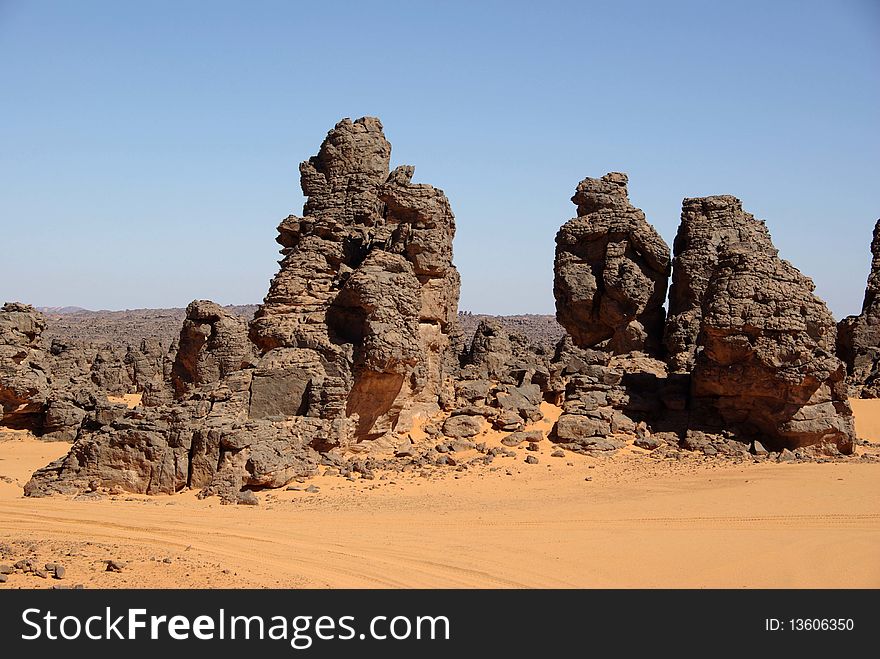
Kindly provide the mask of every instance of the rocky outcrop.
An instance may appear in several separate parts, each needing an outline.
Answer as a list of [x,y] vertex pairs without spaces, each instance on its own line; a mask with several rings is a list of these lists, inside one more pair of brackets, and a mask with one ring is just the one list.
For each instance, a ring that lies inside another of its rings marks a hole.
[[627,175],[620,173],[608,173],[600,179],[587,178],[581,181],[572,200],[578,207],[578,216],[564,224],[557,235],[554,288],[558,320],[580,348],[598,347],[620,354],[636,350],[655,353],[661,348],[664,317],[664,308],[670,264],[669,248],[652,226],[646,222],[644,213],[630,204],[627,193]]
[[219,495],[225,501],[239,501],[243,488],[276,487],[313,471],[322,452],[404,430],[415,413],[436,411],[454,401],[453,379],[459,365],[452,346],[456,331],[459,276],[451,261],[454,219],[445,194],[429,185],[411,183],[413,167],[400,167],[389,173],[390,148],[378,119],[343,120],[329,133],[317,155],[300,166],[302,186],[307,198],[302,217],[288,216],[278,227],[283,257],[264,302],[248,326],[212,302],[196,301],[188,306],[170,376],[175,398],[170,401],[160,383],[145,386],[145,401],[152,403],[83,432],[68,456],[35,473],[25,490],[30,497],[109,486],[142,493],[171,493],[187,487],[200,488],[203,495]]
[[846,317],[838,325],[837,352],[847,367],[851,395],[863,398],[880,398],[880,219],[874,227],[871,245],[872,261],[861,312],[859,315]]
[[645,218],[645,213],[629,204],[626,174],[610,172],[600,179],[584,178],[572,200],[578,206],[578,217],[567,222],[557,234],[554,289],[558,321],[569,334],[560,341],[550,367],[546,397],[561,404],[564,410],[551,432],[551,439],[570,450],[586,453],[613,451],[625,445],[624,436],[635,433],[642,418],[659,406],[659,398],[648,400],[628,377],[640,374],[646,359],[649,367],[666,372],[663,364],[650,357],[661,353],[665,302],[670,266],[670,249]]
[[171,372],[171,380],[177,397],[182,396],[195,385],[217,382],[230,373],[240,370],[254,358],[254,348],[248,337],[247,323],[242,318],[228,314],[220,305],[207,300],[195,300],[188,305],[185,318],[180,333],[178,348]]
[[[601,320],[609,262],[617,272],[633,272],[634,255],[615,262],[596,227],[608,232],[607,223],[594,221],[594,214],[627,207],[623,180],[609,174],[599,182],[588,179],[579,186],[579,217],[564,226],[557,238],[556,300],[559,320],[572,336],[562,341],[552,364],[547,395],[562,400],[563,411],[553,431],[553,439],[570,449],[583,451],[612,450],[620,446],[618,435],[635,433],[647,445],[655,445],[648,435],[653,432],[679,438],[680,446],[711,455],[741,453],[755,441],[776,451],[809,447],[828,453],[851,453],[855,435],[844,383],[845,368],[834,354],[836,327],[827,306],[813,294],[814,284],[789,263],[779,258],[764,224],[742,210],[741,201],[731,196],[685,199],[675,247],[669,315],[664,333],[669,365],[638,353],[651,343],[610,338]],[[628,300],[648,299],[665,285],[646,276],[629,278]],[[636,316],[618,315],[617,330],[647,325]],[[658,261],[661,249],[650,251]],[[571,291],[584,291],[579,300]],[[575,239],[579,226],[583,239]]]
[[[693,293],[699,293],[699,301],[676,300],[679,314],[670,317],[672,345],[683,349],[672,357],[676,366],[690,359],[678,359],[691,348],[688,342],[691,333],[680,332],[696,319],[700,322],[693,349],[695,363],[691,378],[691,405],[694,410],[711,410],[727,427],[776,449],[818,446],[846,453],[851,452],[855,435],[851,410],[846,398],[844,364],[834,355],[836,325],[824,302],[814,295],[813,282],[775,252],[765,225],[742,211],[740,201],[728,196],[685,200],[684,224],[693,216],[698,220],[681,230],[676,245],[677,295],[682,296],[685,282]],[[730,221],[725,227],[726,236],[698,231],[705,217],[695,210]],[[700,236],[702,256],[687,252],[696,250],[694,236]]]
[[0,407],[2,411],[0,425],[29,430],[41,435],[45,417],[45,409],[50,396],[47,360],[39,340],[46,325],[43,316],[29,305],[13,302],[4,304],[0,312]]
[[351,441],[376,438],[405,423],[414,412],[436,410],[451,399],[455,359],[451,339],[455,331],[460,276],[451,261],[454,219],[445,194],[429,185],[412,183],[413,167],[400,167],[389,174],[390,148],[378,119],[367,118],[342,121],[329,133],[317,155],[300,166],[302,187],[307,197],[303,217],[290,216],[279,225],[279,239],[285,259],[250,327],[250,336],[264,357],[254,376],[251,418],[266,418],[292,414],[329,419],[347,418],[353,421]]
[[714,274],[722,247],[739,245],[755,253],[776,256],[766,225],[743,210],[741,201],[730,194],[700,198],[687,198],[683,201],[680,225],[674,243],[674,253],[668,317],[665,329],[665,340],[671,372],[687,373],[693,369],[698,336],[701,328],[703,298]]

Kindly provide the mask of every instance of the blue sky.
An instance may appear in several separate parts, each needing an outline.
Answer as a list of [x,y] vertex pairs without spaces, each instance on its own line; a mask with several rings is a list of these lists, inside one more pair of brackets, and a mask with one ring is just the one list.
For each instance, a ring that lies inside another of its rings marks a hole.
[[380,116],[393,147],[392,164],[416,164],[416,179],[444,189],[458,220],[454,257],[463,277],[461,308],[486,313],[553,313],[552,266],[555,232],[575,211],[569,199],[579,179],[612,171],[629,172],[631,199],[672,245],[683,197],[734,193],[755,216],[766,219],[780,253],[812,278],[837,317],[859,311],[868,269],[870,233],[880,210],[880,5],[876,0],[810,2],[392,2],[57,2],[0,0],[0,297],[49,306],[73,305],[108,309],[180,306],[197,297],[228,303],[260,302],[277,267],[276,224],[285,215],[302,211],[297,164],[315,153],[327,130],[343,117]]

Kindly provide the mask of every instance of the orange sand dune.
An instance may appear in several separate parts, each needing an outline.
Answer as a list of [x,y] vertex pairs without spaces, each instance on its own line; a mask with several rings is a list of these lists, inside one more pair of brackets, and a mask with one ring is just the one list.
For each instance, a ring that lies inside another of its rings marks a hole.
[[[0,479],[0,563],[30,557],[67,566],[67,582],[96,587],[473,587],[880,587],[880,463],[781,464],[723,463],[704,458],[658,461],[633,446],[612,458],[550,457],[552,447],[543,441],[537,466],[524,463],[525,449],[488,466],[459,471],[452,468],[352,482],[336,476],[318,476],[308,481],[321,487],[317,494],[286,490],[260,493],[261,507],[223,506],[215,500],[198,501],[192,493],[156,498],[128,495],[91,500],[22,498],[21,487],[33,470],[67,451],[67,444],[41,442],[18,435],[0,444]],[[880,437],[880,401],[856,401],[859,432],[870,440]],[[14,574],[0,588],[47,587],[52,583],[30,575]],[[106,573],[104,561],[111,558],[129,563],[123,573]]]

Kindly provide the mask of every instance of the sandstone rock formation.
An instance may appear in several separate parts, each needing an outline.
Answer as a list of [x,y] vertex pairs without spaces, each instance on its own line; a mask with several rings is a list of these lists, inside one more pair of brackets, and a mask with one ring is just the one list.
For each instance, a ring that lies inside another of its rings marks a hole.
[[354,422],[353,441],[375,438],[394,428],[412,412],[436,410],[451,398],[455,359],[451,342],[457,315],[459,276],[451,261],[454,219],[445,194],[429,185],[411,183],[413,167],[400,167],[389,174],[390,148],[378,119],[365,118],[355,121],[343,120],[329,133],[317,155],[300,166],[303,191],[307,196],[303,217],[290,216],[280,224],[278,242],[284,247],[281,267],[251,325],[250,335],[264,357],[254,376],[251,416],[258,418],[295,414],[326,419],[348,418]]
[[[585,178],[578,186],[572,201],[578,206],[578,217],[567,222],[557,234],[554,289],[558,320],[569,334],[560,341],[550,367],[547,397],[560,403],[564,409],[553,430],[552,439],[567,449],[582,452],[613,451],[625,445],[623,437],[645,427],[641,421],[660,406],[659,398],[648,399],[628,378],[639,373],[645,359],[650,369],[665,371],[663,364],[651,358],[662,351],[664,307],[670,267],[670,249],[645,218],[644,213],[630,204],[627,194],[627,175],[611,172],[600,179]],[[643,382],[636,376],[635,384]]]
[[864,398],[880,398],[880,219],[874,228],[871,246],[872,260],[861,313],[856,316],[850,316],[842,320],[838,325],[837,353],[847,366],[848,378],[852,395]]
[[454,219],[444,193],[426,184],[412,184],[413,167],[400,167],[389,173],[390,148],[378,119],[343,120],[329,133],[317,155],[299,167],[306,200],[303,217],[290,216],[280,224],[278,238],[284,257],[263,304],[248,327],[212,302],[196,301],[188,307],[170,377],[176,400],[156,396],[153,404],[84,431],[68,455],[34,474],[25,491],[32,496],[114,486],[131,492],[172,493],[185,487],[200,488],[203,495],[219,494],[225,501],[244,501],[243,488],[278,487],[295,477],[310,474],[325,452],[405,429],[414,414],[434,412],[454,401],[453,379],[459,365],[452,346],[456,331],[459,276],[451,261]]
[[723,251],[703,301],[701,330],[697,340],[699,350],[692,378],[692,394],[697,406],[710,403],[727,425],[759,433],[762,442],[779,450],[815,445],[830,445],[845,453],[851,452],[855,435],[852,414],[846,395],[844,364],[834,355],[836,332],[834,320],[824,303],[813,294],[814,284],[789,263],[773,255],[752,252],[750,248],[741,245]]
[[[611,174],[598,181],[586,178],[575,197],[580,217],[567,223],[557,236],[556,293],[558,319],[572,337],[561,342],[552,363],[547,396],[557,395],[564,409],[553,431],[554,440],[573,450],[589,451],[618,449],[621,432],[646,438],[653,432],[677,438],[682,447],[707,453],[742,453],[754,440],[777,451],[810,446],[826,452],[851,453],[855,436],[851,410],[846,398],[843,364],[834,355],[836,333],[833,319],[823,302],[813,294],[813,283],[777,254],[764,223],[743,211],[740,200],[730,196],[685,199],[675,249],[665,344],[669,352],[668,366],[636,352],[655,345],[650,337],[659,338],[656,323],[638,321],[651,309],[662,315],[659,305],[627,307],[641,312],[603,314],[606,297],[619,303],[621,287],[609,288],[606,282],[627,282],[625,300],[656,300],[657,291],[665,291],[665,269],[643,266],[651,253],[654,265],[663,265],[661,242],[644,238],[633,242],[654,248],[611,250],[605,236],[625,233],[614,228],[615,212],[633,215],[625,196],[625,177]],[[628,235],[655,236],[639,213]],[[642,273],[615,279],[605,274],[609,268],[616,273]]]
[[693,369],[698,336],[701,327],[703,298],[713,276],[723,243],[731,246],[740,245],[756,253],[776,254],[765,224],[743,210],[741,201],[729,194],[702,198],[687,198],[683,201],[680,225],[674,243],[674,254],[668,316],[665,331],[665,339],[670,367],[673,372],[689,372]]
[[49,390],[46,358],[40,344],[40,336],[46,325],[42,315],[30,306],[19,303],[6,303],[0,310],[0,406],[2,410],[0,425],[33,430],[41,433],[45,414],[45,407],[51,394]]
[[646,222],[644,213],[629,203],[626,186],[627,176],[621,173],[608,173],[600,179],[587,178],[581,181],[572,200],[578,207],[578,217],[567,222],[557,233],[554,290],[557,303],[557,319],[572,337],[576,345],[584,348],[603,347],[617,354],[638,350],[655,353],[661,348],[664,317],[664,307],[670,264],[669,248],[652,226]]
[[[668,332],[673,368],[695,361],[691,379],[692,409],[710,409],[728,427],[778,450],[815,445],[850,453],[855,435],[851,410],[846,398],[844,365],[835,356],[836,325],[824,302],[814,295],[814,283],[789,263],[779,258],[764,224],[743,211],[738,199],[727,196],[684,200],[683,220],[676,243],[673,300]],[[695,335],[693,322],[699,322]]]
[[240,370],[254,357],[253,346],[248,338],[247,324],[242,318],[228,314],[222,307],[210,301],[196,300],[188,305],[185,319],[181,328],[178,348],[171,372],[172,383],[177,396],[182,396],[194,385],[216,382],[232,372]]

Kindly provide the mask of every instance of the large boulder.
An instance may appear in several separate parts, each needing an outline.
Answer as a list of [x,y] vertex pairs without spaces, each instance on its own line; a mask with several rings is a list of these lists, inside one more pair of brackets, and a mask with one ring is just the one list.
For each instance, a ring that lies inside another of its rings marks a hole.
[[875,224],[871,245],[872,261],[861,312],[859,315],[846,317],[838,325],[837,351],[839,357],[846,363],[848,374],[848,381],[852,395],[864,398],[880,398],[880,219]]
[[767,254],[769,259],[776,256],[766,225],[743,210],[741,201],[729,194],[699,198],[685,198],[682,207],[681,220],[674,243],[674,254],[668,314],[664,337],[671,372],[688,373],[694,368],[698,337],[701,327],[703,298],[714,274],[722,247],[740,245],[756,254]]
[[564,224],[556,236],[556,248],[554,289],[558,320],[579,347],[601,347],[618,354],[638,350],[655,353],[661,348],[664,317],[664,308],[670,265],[669,247],[645,218],[644,213],[630,204],[627,193],[627,175],[620,173],[608,173],[600,179],[587,178],[581,181],[572,200],[578,207],[578,216]]
[[[696,409],[710,409],[727,427],[757,438],[767,446],[777,449],[817,446],[850,454],[855,436],[852,414],[846,395],[844,364],[835,356],[836,325],[824,302],[814,295],[814,283],[776,253],[765,226],[746,214],[741,214],[732,238],[720,239],[708,260],[714,261],[702,293],[698,312],[694,306],[692,313],[700,319],[694,348],[695,364],[691,379],[692,406]],[[703,258],[695,272],[680,272],[678,281],[694,281],[705,274]],[[713,207],[718,197],[705,200],[685,200],[685,206]],[[720,198],[726,208],[742,209],[738,200],[731,197]],[[677,268],[686,268],[687,261],[676,260]]]

